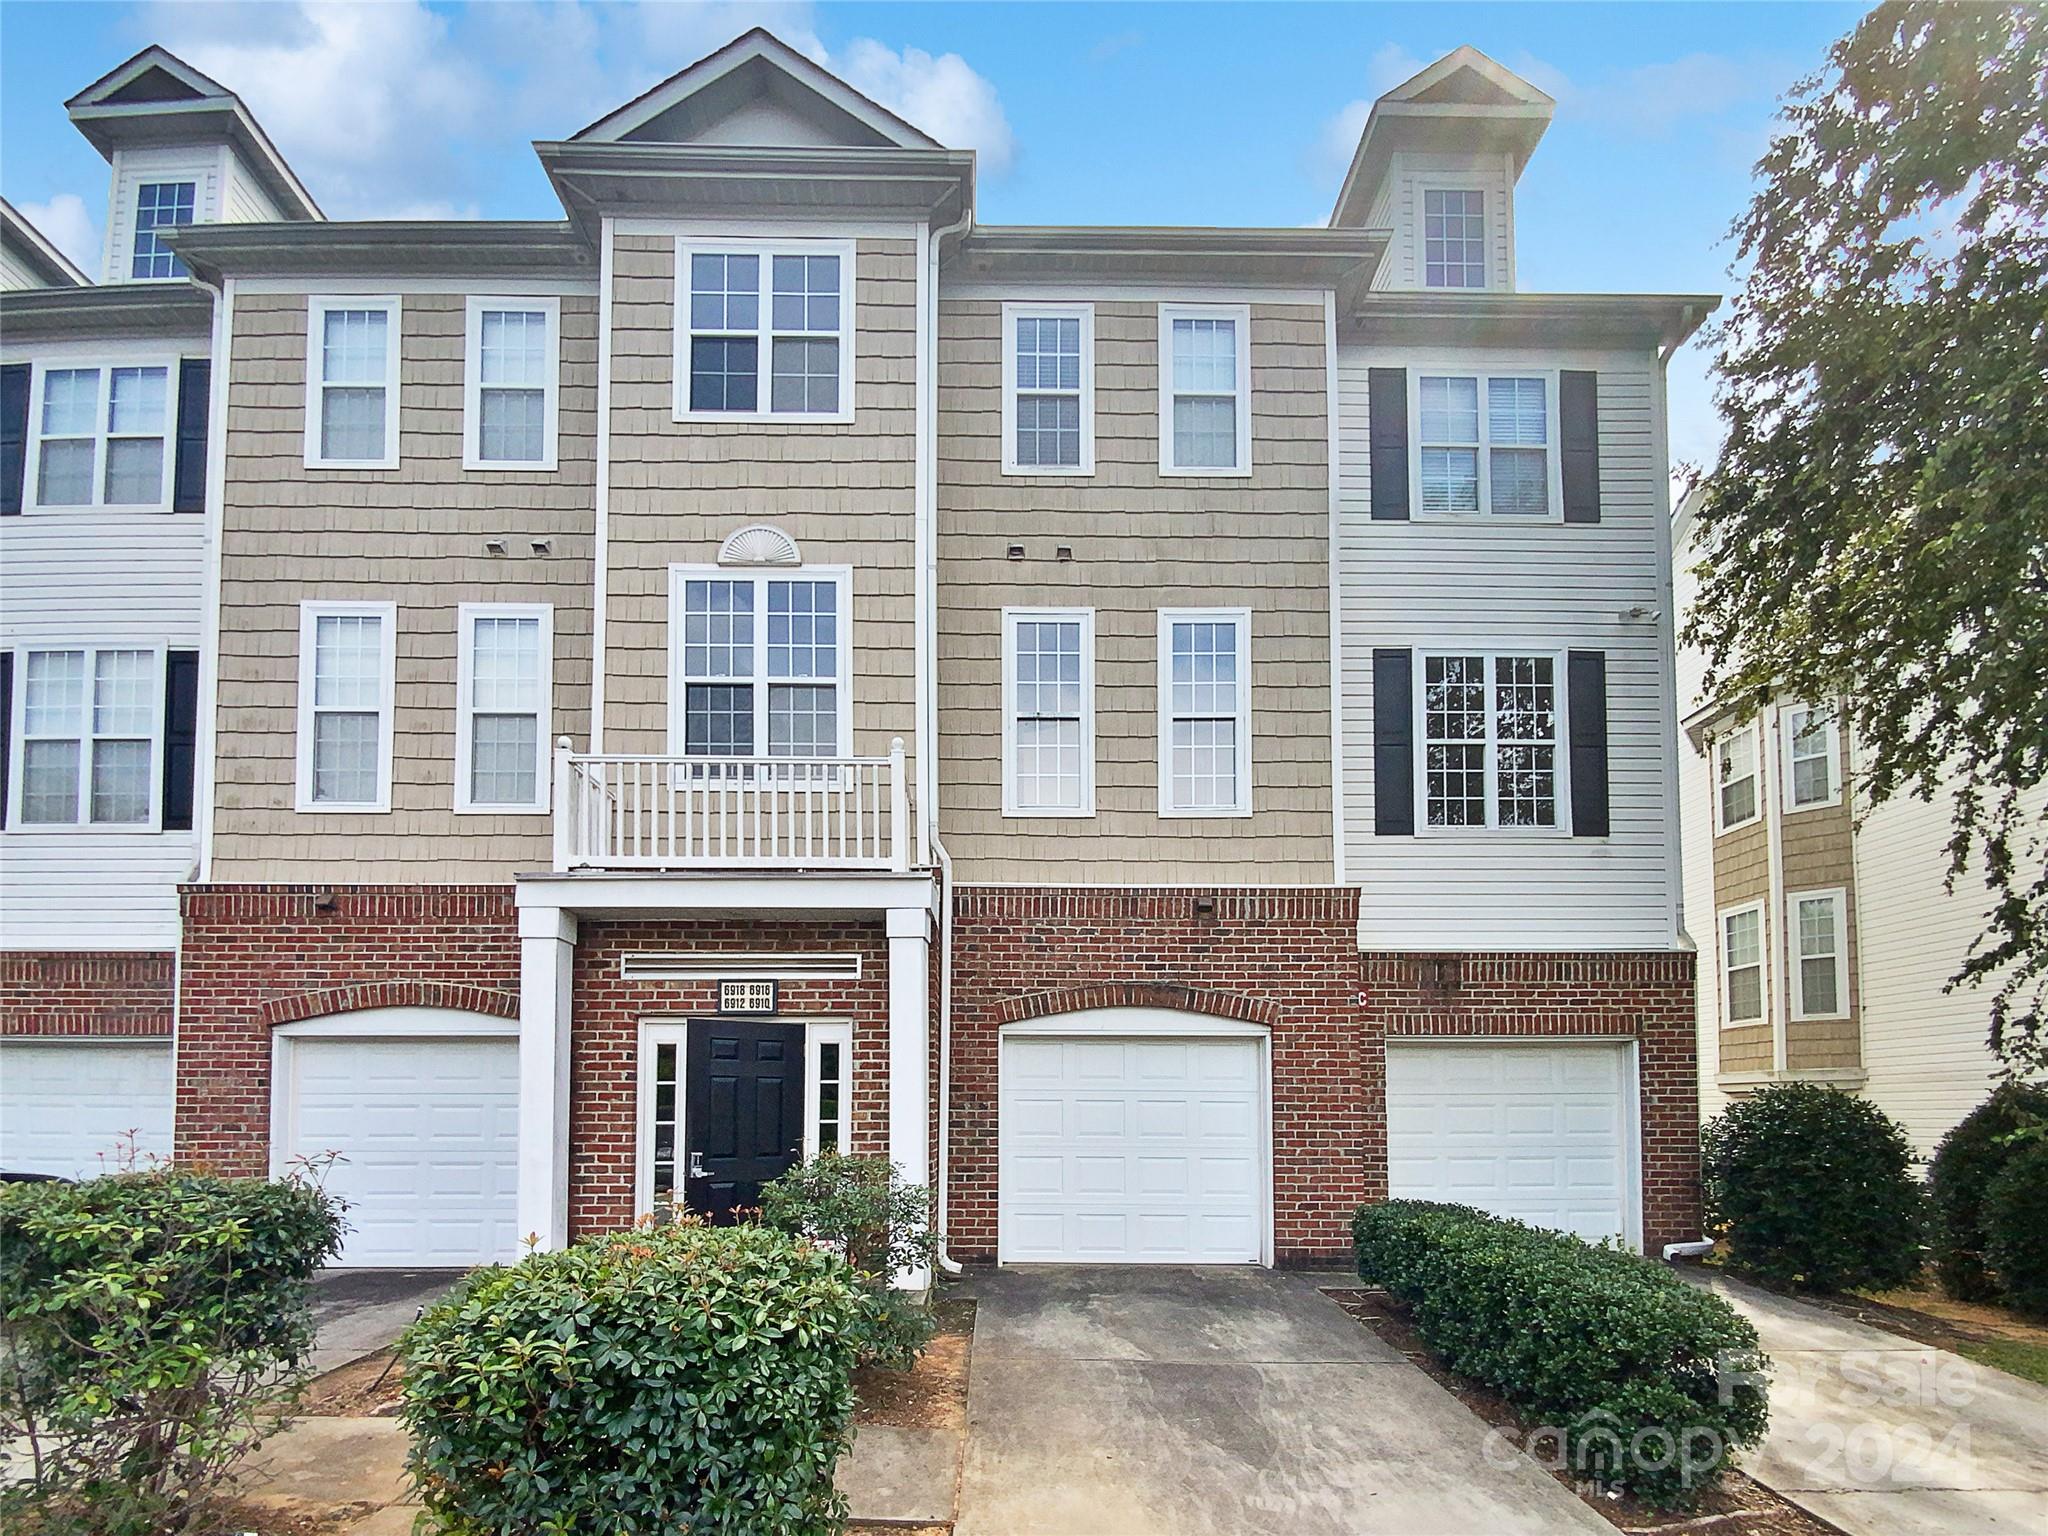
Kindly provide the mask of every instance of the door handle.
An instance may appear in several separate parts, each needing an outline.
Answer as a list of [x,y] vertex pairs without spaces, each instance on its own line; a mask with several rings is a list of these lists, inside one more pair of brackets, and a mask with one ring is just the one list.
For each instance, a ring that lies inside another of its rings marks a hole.
[[708,1174],[704,1166],[701,1151],[692,1150],[688,1156],[687,1176],[693,1178],[707,1178]]

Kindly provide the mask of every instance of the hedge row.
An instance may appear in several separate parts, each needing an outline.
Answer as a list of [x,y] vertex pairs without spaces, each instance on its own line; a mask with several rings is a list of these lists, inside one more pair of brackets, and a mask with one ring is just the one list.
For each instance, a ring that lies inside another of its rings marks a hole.
[[1688,1285],[1655,1262],[1458,1206],[1398,1200],[1362,1208],[1354,1220],[1354,1239],[1360,1274],[1405,1302],[1422,1337],[1451,1369],[1500,1393],[1559,1443],[1568,1466],[1582,1476],[1664,1506],[1687,1506],[1738,1447],[1758,1444],[1767,1424],[1763,1359],[1754,1329],[1719,1298]]

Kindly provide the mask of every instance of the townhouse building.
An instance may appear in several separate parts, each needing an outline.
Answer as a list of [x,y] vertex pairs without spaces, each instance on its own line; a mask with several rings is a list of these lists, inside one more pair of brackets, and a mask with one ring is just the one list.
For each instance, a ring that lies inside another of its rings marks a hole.
[[1452,53],[1378,101],[1325,229],[1000,227],[975,218],[975,164],[757,30],[538,154],[566,215],[554,223],[198,222],[162,238],[215,304],[194,874],[178,891],[173,1139],[179,1156],[253,1173],[340,1151],[327,1182],[354,1203],[345,1264],[471,1263],[627,1222],[670,1201],[719,1215],[819,1148],[881,1154],[931,1190],[949,1261],[1275,1263],[1336,1258],[1358,1203],[1392,1194],[1456,1199],[1649,1248],[1697,1235],[1694,963],[1681,909],[1663,362],[1713,305],[1705,297],[1529,294],[1515,287],[1514,195],[1554,104],[1473,49]]

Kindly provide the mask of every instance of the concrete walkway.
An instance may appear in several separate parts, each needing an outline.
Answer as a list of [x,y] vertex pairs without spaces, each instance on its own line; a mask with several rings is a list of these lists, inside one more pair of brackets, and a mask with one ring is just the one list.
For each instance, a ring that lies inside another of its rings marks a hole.
[[1715,1274],[1686,1269],[1685,1277],[1721,1295],[1754,1324],[1773,1363],[1770,1430],[1764,1446],[1744,1460],[1744,1470],[1781,1495],[1853,1536],[2035,1536],[2048,1530],[2048,1389],[1966,1359]]
[[1612,1536],[1613,1529],[1540,1469],[1515,1454],[1485,1454],[1487,1428],[1448,1393],[1318,1292],[1316,1277],[1249,1269],[1048,1269],[995,1272],[974,1282],[979,1301],[968,1393],[968,1428],[955,1536],[1382,1536]]
[[327,1270],[315,1277],[311,1298],[316,1332],[310,1366],[315,1375],[322,1374],[391,1345],[424,1307],[446,1293],[467,1271],[456,1269],[418,1270]]

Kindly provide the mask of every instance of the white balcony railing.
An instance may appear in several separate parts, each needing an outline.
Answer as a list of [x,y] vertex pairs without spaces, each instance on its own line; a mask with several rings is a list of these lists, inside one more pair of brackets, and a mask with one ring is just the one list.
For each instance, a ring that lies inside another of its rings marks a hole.
[[574,754],[566,737],[557,743],[554,764],[554,863],[556,869],[841,868],[909,870],[911,828],[903,741],[895,739],[888,758],[699,757]]

